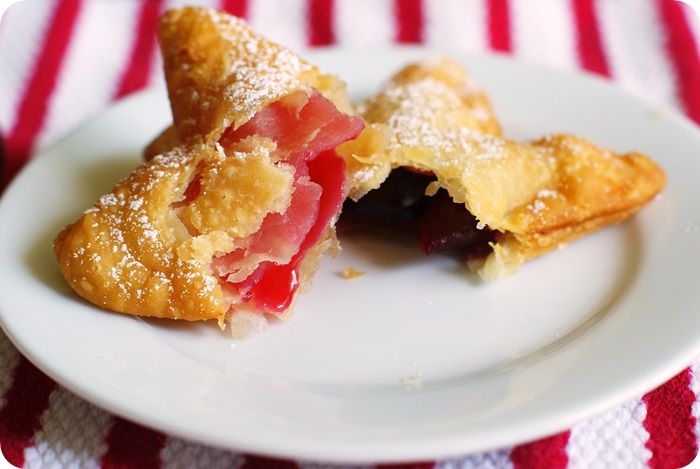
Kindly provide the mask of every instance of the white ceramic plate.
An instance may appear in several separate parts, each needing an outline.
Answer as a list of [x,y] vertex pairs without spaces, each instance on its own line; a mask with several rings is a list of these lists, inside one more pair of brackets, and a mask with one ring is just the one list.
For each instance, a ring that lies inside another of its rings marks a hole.
[[[644,150],[662,164],[669,176],[668,190],[633,220],[601,232],[526,265],[517,275],[491,284],[478,284],[456,261],[445,257],[425,257],[412,247],[359,238],[345,239],[342,256],[324,261],[311,293],[301,297],[293,321],[272,324],[266,333],[238,343],[214,325],[142,320],[105,312],[80,301],[64,284],[49,247],[55,234],[138,163],[141,148],[169,121],[168,105],[162,89],[144,93],[119,104],[32,162],[6,193],[0,204],[0,318],[5,332],[30,360],[67,388],[110,411],[173,434],[214,445],[279,456],[349,462],[431,459],[513,444],[561,430],[580,419],[649,390],[687,365],[700,350],[700,188],[700,132],[682,118],[645,104],[596,79],[564,74],[500,58],[474,57],[464,59],[476,80],[487,89],[509,134],[523,139],[555,131],[572,131],[618,150]],[[427,56],[424,50],[369,52],[338,51],[308,54],[311,60],[347,79],[355,99],[372,93],[389,74],[413,58]],[[349,265],[366,272],[366,276],[349,282],[337,274]]]

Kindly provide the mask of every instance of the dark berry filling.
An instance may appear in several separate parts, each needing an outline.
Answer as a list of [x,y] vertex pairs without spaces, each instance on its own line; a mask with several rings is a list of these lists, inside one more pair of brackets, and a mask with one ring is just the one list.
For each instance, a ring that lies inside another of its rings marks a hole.
[[487,254],[490,250],[488,243],[494,241],[495,232],[485,227],[481,229],[477,229],[477,220],[463,205],[455,203],[445,189],[440,189],[437,194],[430,198],[430,204],[422,215],[418,228],[421,250],[428,254],[445,251],[465,251],[470,255],[480,255]]
[[348,199],[344,204],[339,223],[341,230],[350,230],[358,228],[377,228],[395,231],[416,232],[421,218],[429,204],[429,198],[424,195],[426,186],[435,179],[432,175],[421,174],[401,167],[392,171],[389,176],[379,188],[368,193],[357,202]]
[[407,233],[418,238],[420,249],[428,255],[444,251],[461,252],[471,256],[480,256],[488,254],[491,249],[488,243],[495,241],[496,232],[486,227],[477,230],[477,219],[461,204],[455,203],[445,189],[440,189],[433,197],[425,196],[426,187],[437,179],[432,175],[405,168],[394,169],[385,182],[377,189],[370,192],[357,202],[347,200],[344,205],[339,224],[341,231],[372,230]]

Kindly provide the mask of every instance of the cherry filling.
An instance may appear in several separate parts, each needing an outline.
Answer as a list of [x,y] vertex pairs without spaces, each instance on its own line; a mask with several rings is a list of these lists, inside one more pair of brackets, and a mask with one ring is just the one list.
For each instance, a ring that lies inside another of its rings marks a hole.
[[429,254],[445,251],[454,251],[463,252],[470,256],[486,255],[491,249],[488,243],[495,240],[496,232],[486,228],[477,230],[477,220],[463,205],[453,202],[446,190],[441,189],[432,197],[425,196],[425,188],[436,178],[432,175],[406,168],[398,168],[393,170],[385,182],[377,189],[370,192],[357,202],[349,200],[345,202],[338,226],[343,230],[378,228],[384,231],[408,233],[417,237],[422,251]]
[[486,255],[491,249],[488,243],[494,241],[496,232],[485,227],[481,229],[476,228],[478,221],[463,205],[455,203],[445,189],[441,189],[431,199],[431,203],[421,217],[418,228],[421,250],[427,254],[431,254],[444,251],[465,251],[471,256]]
[[196,174],[189,184],[184,192],[182,200],[177,201],[172,203],[171,206],[173,208],[180,208],[188,205],[194,201],[201,192],[201,174]]
[[424,195],[426,186],[435,179],[432,175],[423,174],[403,168],[397,168],[391,172],[389,176],[379,188],[369,192],[356,203],[349,199],[345,202],[338,225],[340,229],[346,230],[375,227],[387,231],[416,232],[422,215],[430,204],[430,199]]
[[268,262],[258,267],[257,271],[262,269],[261,279],[251,288],[251,298],[257,308],[270,312],[281,312],[288,308],[299,285],[299,278],[298,267],[308,250],[318,241],[334,215],[340,210],[344,197],[344,162],[332,149],[323,153],[308,163],[308,167],[310,179],[321,186],[322,190],[319,201],[319,207],[315,222],[304,238],[297,252],[287,265],[279,265]]
[[[299,265],[311,247],[321,238],[322,234],[342,205],[344,197],[344,162],[335,152],[334,148],[345,141],[356,137],[363,128],[361,119],[343,114],[329,101],[315,91],[309,97],[301,93],[288,99],[272,103],[260,111],[247,123],[238,129],[226,131],[219,142],[226,148],[249,136],[268,137],[276,142],[278,155],[285,155],[281,162],[294,166],[295,171],[291,201],[286,212],[267,214],[259,231],[252,235],[247,248],[237,250],[213,260],[213,267],[222,274],[222,279],[240,296],[241,301],[251,303],[256,310],[272,313],[281,313],[289,307],[299,284]],[[296,248],[289,262],[283,264],[263,259],[245,279],[234,279],[236,269],[228,266],[239,265],[240,261],[249,256],[274,257],[280,250]]]

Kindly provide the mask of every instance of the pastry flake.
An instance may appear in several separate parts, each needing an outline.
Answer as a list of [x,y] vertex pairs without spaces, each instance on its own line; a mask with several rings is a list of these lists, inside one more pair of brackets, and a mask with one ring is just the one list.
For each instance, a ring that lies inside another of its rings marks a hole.
[[[488,115],[487,123],[496,119],[488,107],[475,111],[471,101],[465,99],[463,82],[449,77],[459,76],[455,62],[446,61],[431,65],[412,65],[397,74],[385,89],[358,107],[369,124],[357,139],[342,145],[341,150],[349,162],[350,197],[355,201],[346,203],[343,218],[359,217],[380,224],[389,217],[393,227],[418,231],[423,251],[430,253],[446,249],[460,249],[468,254],[470,267],[487,280],[512,273],[524,262],[604,226],[624,220],[653,198],[666,185],[663,170],[645,155],[634,153],[620,155],[572,135],[555,135],[524,144],[503,138],[497,125],[481,125],[481,117]],[[403,208],[396,214],[390,206],[398,201]],[[488,102],[484,96],[475,102]]]

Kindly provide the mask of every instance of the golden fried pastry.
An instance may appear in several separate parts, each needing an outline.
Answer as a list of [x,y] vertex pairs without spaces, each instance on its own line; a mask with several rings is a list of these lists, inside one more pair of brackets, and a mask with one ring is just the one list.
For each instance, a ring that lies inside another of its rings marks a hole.
[[165,129],[152,141],[147,145],[143,152],[144,158],[145,160],[149,160],[160,154],[165,153],[174,148],[183,144],[178,135],[175,126],[170,126]]
[[464,97],[464,87],[453,69],[459,67],[450,61],[431,66],[414,65],[399,73],[383,91],[359,106],[368,126],[357,139],[343,145],[339,151],[347,158],[352,202],[346,203],[342,217],[353,223],[379,223],[419,232],[422,249],[427,253],[455,249],[468,253],[470,267],[487,280],[514,272],[523,262],[611,223],[619,222],[633,214],[658,193],[665,184],[665,174],[652,160],[637,152],[621,156],[572,135],[555,135],[525,145],[499,137],[497,124],[486,126],[487,134]]
[[204,8],[183,8],[169,11],[162,19],[159,28],[159,37],[173,118],[174,129],[166,129],[144,151],[146,160],[179,143],[200,143],[217,141],[228,128],[236,129],[249,120],[256,112],[280,98],[300,88],[314,89],[333,102],[338,110],[345,113],[353,113],[344,83],[333,75],[323,74],[314,66],[303,60],[291,51],[260,36],[240,19]]
[[365,120],[367,127],[357,141],[347,144],[341,152],[346,158],[348,176],[350,180],[350,197],[356,201],[371,190],[377,188],[388,176],[391,169],[402,165],[391,163],[389,147],[422,147],[422,138],[428,146],[443,140],[447,142],[446,134],[450,132],[501,136],[501,129],[488,98],[484,92],[474,84],[460,65],[450,59],[442,59],[431,64],[413,64],[406,67],[394,76],[387,87],[379,94],[358,105],[358,110]]
[[[185,8],[168,11],[161,20],[159,34],[175,127],[165,132],[157,156],[144,163],[55,238],[54,249],[65,278],[78,295],[106,309],[135,315],[188,320],[229,320],[234,335],[244,336],[264,325],[264,312],[280,316],[289,313],[297,292],[308,284],[323,252],[337,248],[333,227],[346,194],[343,159],[334,152],[337,145],[358,135],[363,126],[361,119],[340,111],[349,107],[342,82],[323,74],[290,51],[257,36],[243,20],[202,8]],[[164,148],[176,147],[162,154]]]

